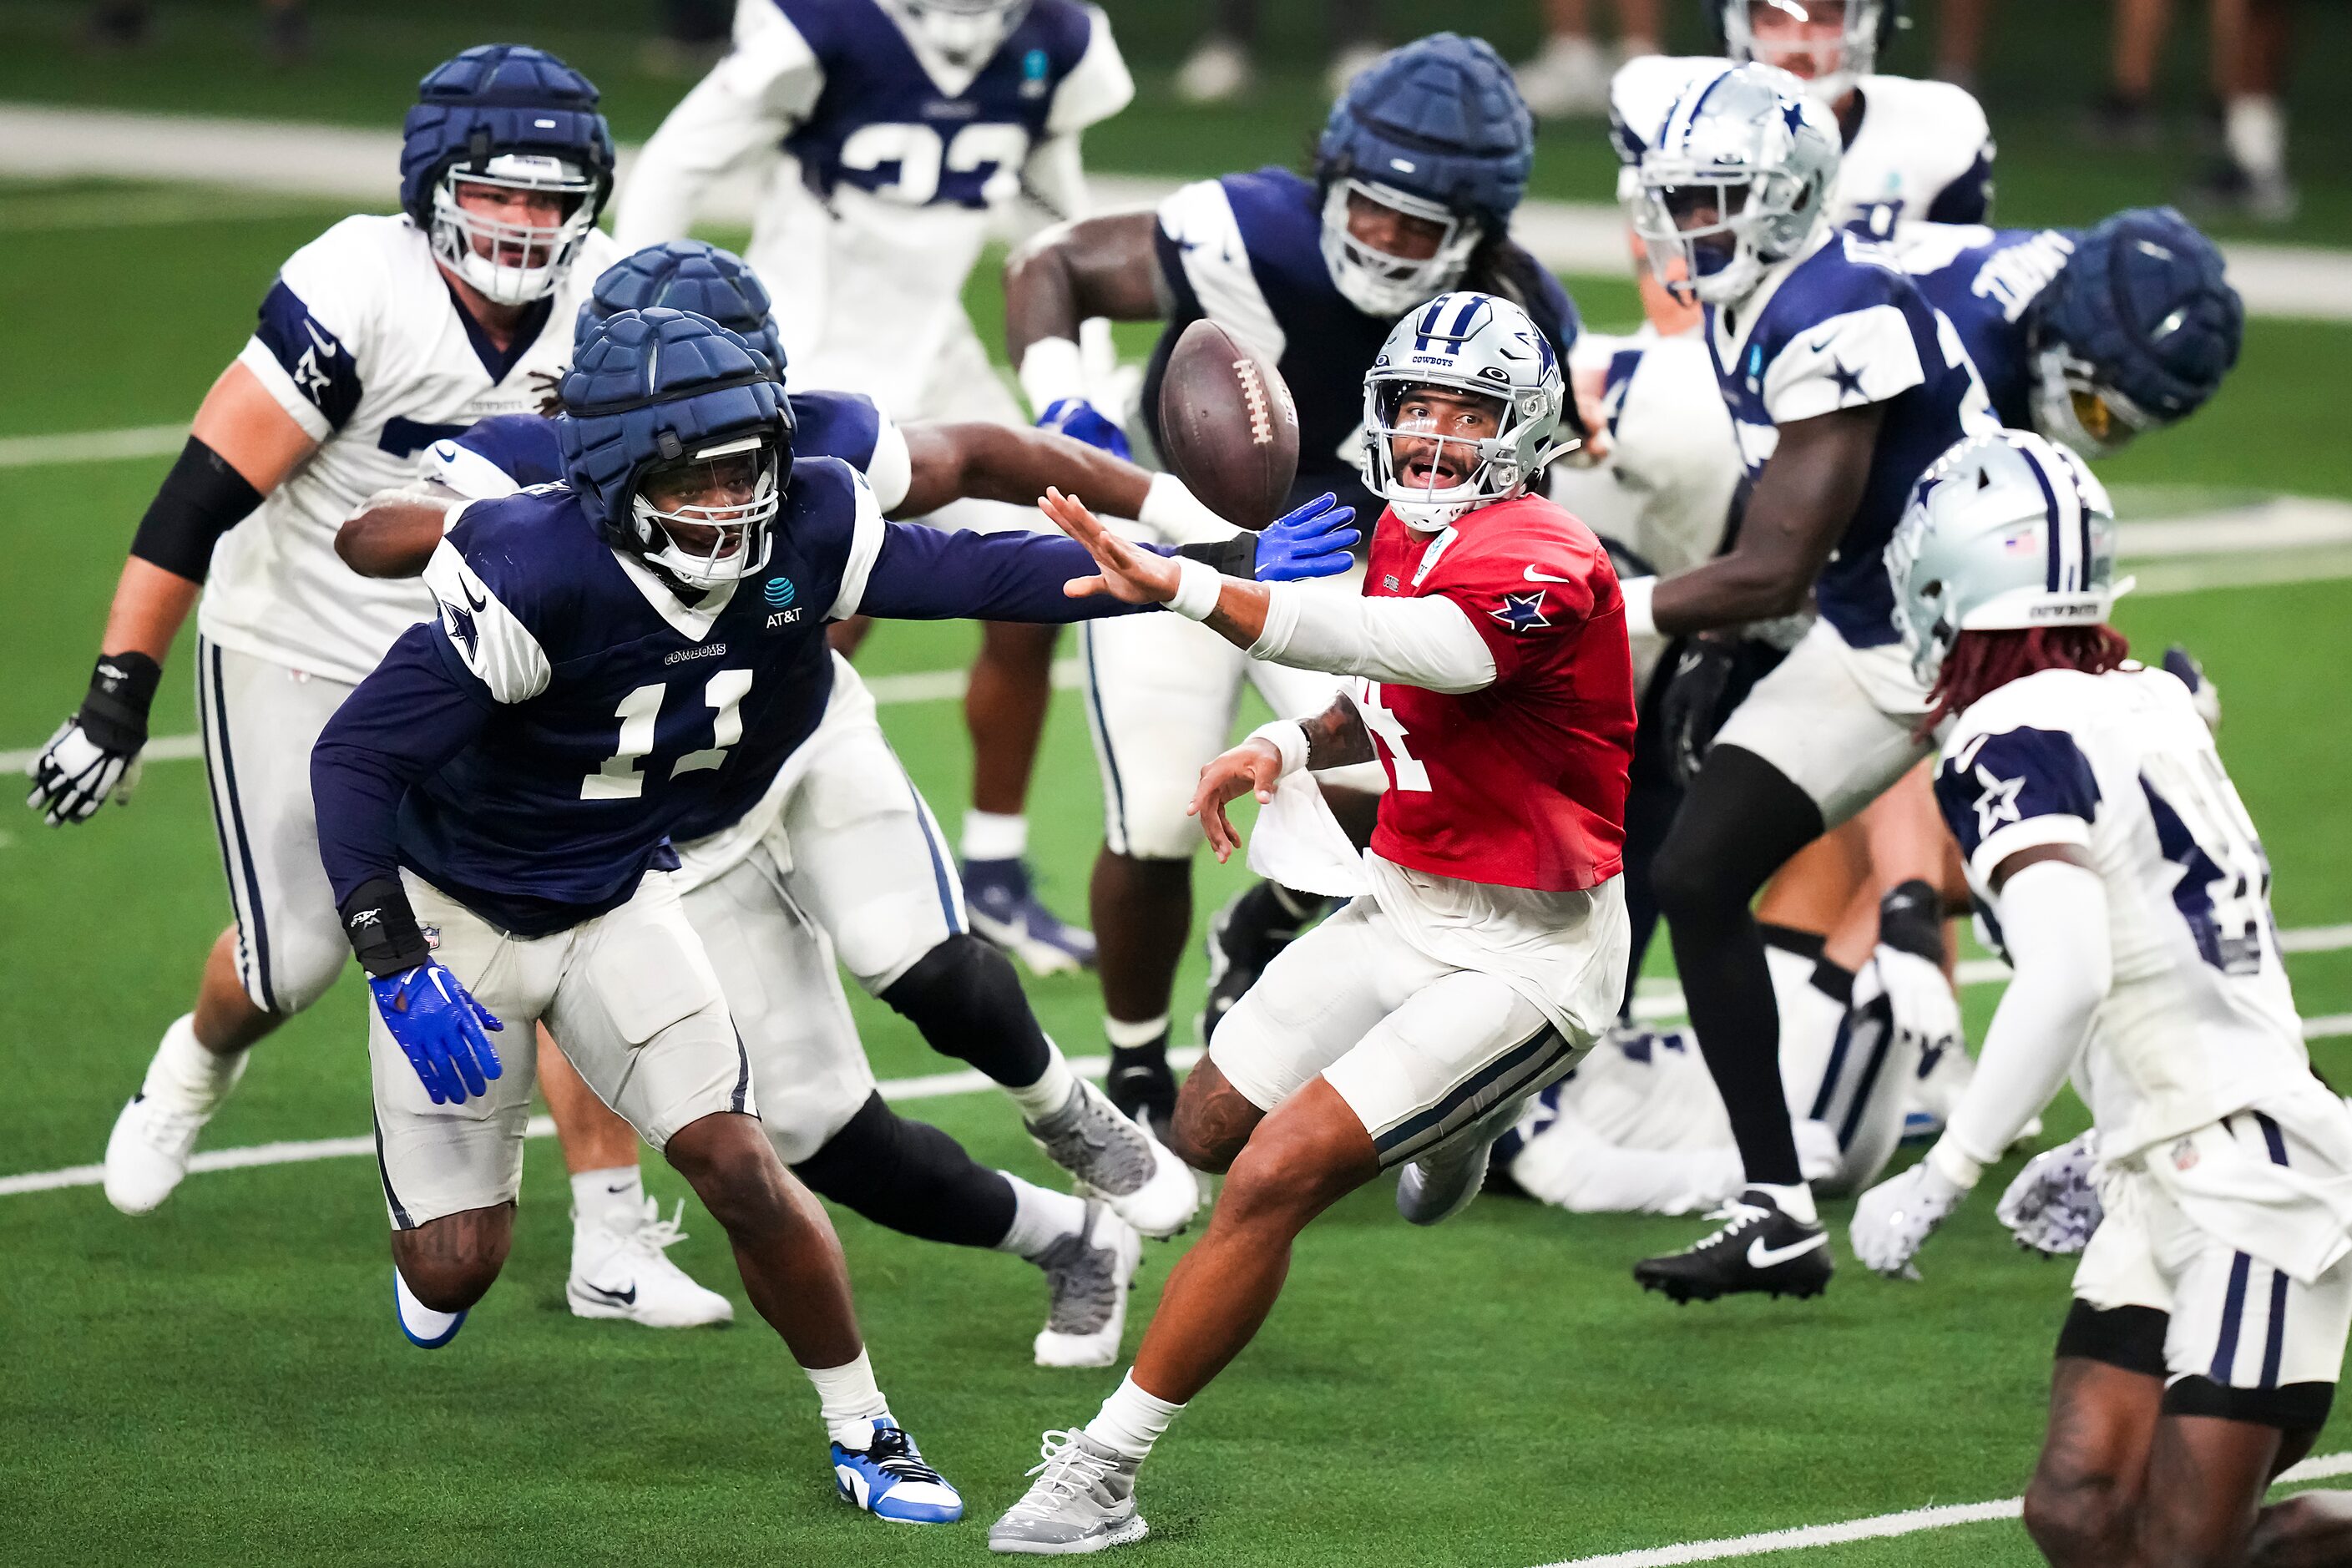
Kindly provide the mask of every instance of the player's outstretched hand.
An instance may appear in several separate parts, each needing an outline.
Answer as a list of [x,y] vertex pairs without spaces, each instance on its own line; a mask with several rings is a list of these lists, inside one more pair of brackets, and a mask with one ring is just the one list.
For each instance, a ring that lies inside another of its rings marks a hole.
[[2029,1160],[2000,1198],[1996,1214],[2021,1247],[2048,1257],[2081,1253],[2104,1218],[2103,1205],[2094,1178],[2098,1157],[2096,1133],[2095,1129],[2061,1146],[2044,1152]]
[[437,963],[430,962],[401,973],[370,979],[370,986],[388,1030],[408,1057],[434,1103],[462,1103],[469,1097],[486,1094],[488,1081],[502,1077],[502,1065],[485,1031],[502,1031],[503,1023],[475,999],[451,973]]
[[1042,512],[1064,532],[1088,551],[1101,571],[1096,575],[1066,581],[1063,592],[1075,599],[1106,594],[1128,604],[1164,604],[1175,595],[1180,574],[1177,560],[1138,548],[1106,527],[1081,501],[1050,487],[1038,503]]
[[1863,1194],[1850,1227],[1850,1241],[1857,1259],[1872,1270],[1891,1278],[1919,1279],[1911,1260],[1930,1235],[1957,1209],[1969,1192],[1936,1169],[1932,1160],[1923,1160],[1910,1169]]
[[1224,863],[1242,842],[1225,813],[1225,804],[1245,793],[1253,793],[1261,804],[1269,803],[1283,774],[1283,758],[1270,742],[1253,738],[1218,756],[1203,767],[1188,814],[1197,816],[1219,863]]
[[1255,549],[1255,578],[1260,582],[1295,581],[1342,574],[1352,565],[1351,551],[1362,537],[1352,526],[1354,509],[1340,505],[1333,493],[1328,491],[1271,522],[1258,533]]

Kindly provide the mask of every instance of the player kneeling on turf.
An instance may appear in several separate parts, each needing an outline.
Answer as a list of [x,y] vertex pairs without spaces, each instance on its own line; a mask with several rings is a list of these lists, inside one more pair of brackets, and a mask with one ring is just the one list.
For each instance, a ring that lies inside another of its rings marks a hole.
[[2352,1112],[2312,1074],[2268,902],[2268,862],[2188,687],[2171,673],[2134,665],[2106,620],[2115,595],[2113,521],[2105,491],[2072,453],[2034,435],[2009,431],[1963,441],[1925,474],[1886,556],[1914,670],[1935,694],[1929,723],[1949,722],[1935,783],[1939,806],[1966,856],[1969,883],[2016,970],[1947,1132],[1918,1165],[1864,1195],[1852,1227],[1856,1257],[1895,1276],[2074,1070],[2097,1130],[2097,1184],[2105,1214],[2074,1279],[2074,1305],[2059,1337],[2049,1436],[2024,1506],[2026,1527],[2053,1563],[2242,1563],[2261,1542],[2308,1543],[2333,1524],[2305,1499],[2260,1510],[2268,1482],[2307,1452],[2326,1419],[2352,1320]]
[[1193,806],[1221,859],[1237,846],[1225,802],[1307,785],[1299,770],[1379,758],[1391,781],[1352,902],[1283,951],[1230,1013],[1177,1101],[1174,1146],[1196,1166],[1230,1173],[1205,1237],[1174,1270],[1129,1377],[1084,1431],[1049,1433],[1038,1480],[990,1532],[993,1551],[1034,1553],[1089,1552],[1144,1536],[1133,1493],[1138,1467],[1171,1419],[1250,1340],[1279,1292],[1296,1235],[1321,1211],[1389,1168],[1403,1166],[1396,1202],[1409,1221],[1432,1225],[1458,1212],[1479,1190],[1491,1145],[1528,1096],[1568,1070],[1615,1014],[1628,948],[1619,858],[1634,710],[1622,597],[1602,547],[1580,522],[1527,489],[1557,454],[1563,385],[1554,353],[1524,310],[1487,294],[1447,293],[1397,325],[1367,378],[1367,483],[1391,502],[1373,536],[1363,597],[1299,595],[1144,553],[1108,532],[1079,504],[1049,496],[1047,512],[1092,552],[1102,571],[1067,590],[1170,605],[1260,658],[1362,678],[1319,716],[1276,722],[1203,768]]

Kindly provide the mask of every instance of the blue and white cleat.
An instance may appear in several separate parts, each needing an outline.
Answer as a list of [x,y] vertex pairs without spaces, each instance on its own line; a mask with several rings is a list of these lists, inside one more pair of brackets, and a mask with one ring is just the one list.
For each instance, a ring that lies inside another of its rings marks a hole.
[[953,1523],[962,1517],[963,1502],[956,1489],[925,1461],[909,1436],[887,1416],[873,1424],[873,1440],[864,1449],[850,1449],[836,1441],[830,1447],[839,1495],[886,1521],[916,1524]]
[[1097,948],[1092,932],[1066,923],[1045,906],[1035,894],[1025,863],[1018,858],[964,861],[961,869],[967,912],[973,933],[1021,961],[1034,974],[1044,975],[1093,968]]
[[443,1312],[426,1306],[415,1296],[395,1266],[394,1272],[394,1300],[396,1322],[404,1337],[420,1349],[434,1350],[446,1346],[457,1334],[466,1320],[468,1311]]

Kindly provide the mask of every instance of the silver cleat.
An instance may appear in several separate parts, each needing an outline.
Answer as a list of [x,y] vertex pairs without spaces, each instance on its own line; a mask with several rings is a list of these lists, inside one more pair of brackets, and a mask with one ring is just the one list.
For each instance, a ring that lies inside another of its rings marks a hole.
[[1150,1530],[1134,1504],[1134,1487],[1140,1460],[1130,1459],[1074,1429],[1045,1432],[1041,1450],[1044,1461],[1027,1473],[1036,1479],[1023,1498],[990,1528],[989,1547],[992,1552],[1052,1555],[1089,1553],[1143,1541]]

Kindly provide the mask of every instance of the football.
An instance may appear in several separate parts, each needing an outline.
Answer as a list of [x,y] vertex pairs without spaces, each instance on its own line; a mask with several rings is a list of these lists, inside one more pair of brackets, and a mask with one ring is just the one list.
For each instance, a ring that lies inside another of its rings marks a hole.
[[1297,470],[1299,438],[1297,415],[1289,390],[1272,363],[1206,318],[1187,326],[1171,354],[1159,394],[1164,459],[1198,499],[1218,515],[1244,529],[1259,530],[1283,513]]

